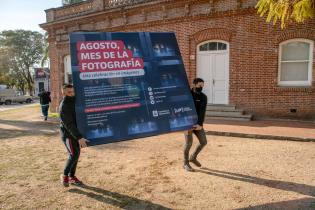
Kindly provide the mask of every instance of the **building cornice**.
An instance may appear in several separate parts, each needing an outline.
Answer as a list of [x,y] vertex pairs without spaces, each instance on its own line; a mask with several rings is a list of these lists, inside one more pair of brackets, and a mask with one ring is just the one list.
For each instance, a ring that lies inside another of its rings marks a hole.
[[[79,26],[74,30],[85,30],[80,28],[80,25],[91,24],[94,32],[100,30],[94,26],[103,21],[107,21],[108,25],[104,28],[112,30],[124,28],[128,27],[129,28],[135,27],[141,25],[155,25],[162,22],[164,23],[175,22],[179,20],[185,21],[187,19],[199,19],[226,16],[230,16],[247,13],[251,13],[255,11],[253,7],[246,7],[242,8],[242,4],[238,3],[241,0],[235,0],[236,2],[235,7],[225,11],[216,9],[217,1],[213,0],[173,0],[160,0],[147,3],[115,8],[98,12],[94,12],[90,14],[86,14],[46,23],[39,25],[44,29],[48,31],[51,29],[70,28],[74,25]],[[142,21],[138,22],[131,22],[129,18],[134,16],[142,16]],[[153,12],[160,13],[160,17],[158,19],[152,20]],[[119,25],[113,25],[113,20],[122,19],[121,24]],[[204,10],[197,14],[194,9],[198,7],[204,7]],[[174,14],[177,10],[182,10],[181,15]]]

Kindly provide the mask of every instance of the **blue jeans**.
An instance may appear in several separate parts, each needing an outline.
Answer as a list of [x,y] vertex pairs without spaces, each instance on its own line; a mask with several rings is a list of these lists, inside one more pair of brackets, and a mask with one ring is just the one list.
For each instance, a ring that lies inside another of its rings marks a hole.
[[41,108],[43,116],[47,117],[48,116],[49,104],[45,104],[47,105],[41,105]]

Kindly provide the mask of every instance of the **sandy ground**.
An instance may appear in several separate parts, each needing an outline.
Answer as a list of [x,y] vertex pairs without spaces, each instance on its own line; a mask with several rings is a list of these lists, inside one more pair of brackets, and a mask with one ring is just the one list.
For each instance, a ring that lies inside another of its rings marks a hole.
[[64,147],[59,138],[58,125],[55,121],[42,122],[39,112],[39,107],[28,107],[21,109],[9,110],[0,114],[0,209],[190,209],[293,209],[315,209],[315,143],[247,139],[224,137],[208,136],[208,144],[199,157],[203,167],[192,173],[186,172],[182,169],[182,150],[184,141],[182,133],[177,133],[130,141],[87,148],[82,151],[78,168],[77,175],[87,184],[82,187],[62,187],[59,180],[67,155]]

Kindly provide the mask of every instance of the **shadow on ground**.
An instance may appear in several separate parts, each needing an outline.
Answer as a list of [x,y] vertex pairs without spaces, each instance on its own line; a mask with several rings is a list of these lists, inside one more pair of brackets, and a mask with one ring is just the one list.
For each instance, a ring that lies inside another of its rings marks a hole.
[[10,120],[6,120],[0,119],[0,140],[3,139],[15,138],[20,137],[27,136],[31,136],[48,135],[46,136],[54,135],[58,134],[59,130],[58,129],[58,122],[54,121],[45,122],[43,121],[30,121]]
[[197,169],[196,171],[202,173],[210,175],[234,180],[246,182],[255,184],[286,191],[295,192],[304,195],[315,197],[315,186],[290,182],[275,180],[266,179],[237,173],[228,172],[210,169],[208,168],[202,167],[201,169]]
[[118,193],[109,191],[101,188],[85,185],[81,185],[83,186],[77,186],[80,188],[74,188],[69,190],[69,192],[84,195],[88,197],[104,203],[107,204],[123,209],[127,209],[129,210],[134,209],[141,210],[139,209],[152,210],[170,210],[170,208],[165,207],[161,205],[153,203],[149,201],[143,200]]

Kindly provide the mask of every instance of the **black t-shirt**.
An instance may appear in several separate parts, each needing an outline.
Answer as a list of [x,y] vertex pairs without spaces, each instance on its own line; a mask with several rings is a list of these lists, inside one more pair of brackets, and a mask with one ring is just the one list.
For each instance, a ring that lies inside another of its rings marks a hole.
[[193,98],[196,110],[198,116],[198,120],[197,124],[201,126],[203,126],[203,124],[205,117],[206,110],[207,104],[207,97],[204,93],[200,92],[194,92],[192,89],[191,91]]
[[43,93],[39,94],[40,100],[40,104],[42,105],[46,105],[50,103],[51,102],[50,93],[51,92],[41,92]]

